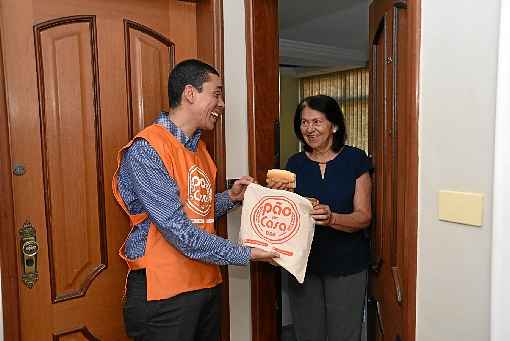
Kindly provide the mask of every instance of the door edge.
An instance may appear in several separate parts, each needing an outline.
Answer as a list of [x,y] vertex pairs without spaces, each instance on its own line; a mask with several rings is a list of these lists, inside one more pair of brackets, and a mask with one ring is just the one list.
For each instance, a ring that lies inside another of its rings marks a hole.
[[[224,45],[223,22],[223,0],[206,0],[196,2],[197,20],[197,32],[200,32],[197,37],[197,57],[202,60],[214,66],[220,74],[222,79],[224,79]],[[227,189],[226,182],[226,154],[225,131],[225,123],[224,116],[221,115],[215,129],[212,133],[214,148],[215,163],[217,167],[216,188],[216,192],[221,192]],[[230,341],[230,312],[229,287],[228,266],[222,266],[220,267],[223,280],[223,284],[221,289],[223,306],[222,305],[220,321],[221,341]],[[218,235],[224,238],[228,239],[228,233],[227,216],[225,215],[216,221],[215,227]]]
[[[245,20],[247,91],[248,151],[249,173],[260,183],[265,183],[267,169],[279,167],[276,160],[275,125],[279,116],[279,80],[278,2],[274,0],[245,0]],[[280,269],[263,262],[255,262],[250,265],[252,341],[280,340],[281,319],[280,308]]]
[[0,16],[0,173],[5,175],[0,178],[0,189],[2,205],[0,205],[0,216],[2,220],[0,224],[0,234],[3,236],[0,239],[0,264],[2,297],[3,325],[3,333],[5,340],[20,341],[21,337],[20,310],[18,293],[19,293],[17,245],[17,238],[15,233],[14,206],[13,197],[10,149],[8,112],[7,107],[7,91],[5,85],[5,76],[4,71],[2,35],[3,28],[2,23],[2,19]]
[[409,30],[408,39],[409,53],[408,60],[410,64],[408,97],[409,103],[409,128],[408,132],[409,142],[406,153],[409,173],[406,189],[405,200],[407,204],[405,220],[406,232],[406,262],[407,280],[405,292],[409,293],[408,296],[404,318],[404,326],[405,330],[404,334],[405,340],[414,341],[416,338],[416,296],[417,272],[418,204],[419,158],[419,132],[418,128],[419,124],[420,63],[421,31],[421,4],[422,0],[412,0],[407,2],[409,14],[408,20]]

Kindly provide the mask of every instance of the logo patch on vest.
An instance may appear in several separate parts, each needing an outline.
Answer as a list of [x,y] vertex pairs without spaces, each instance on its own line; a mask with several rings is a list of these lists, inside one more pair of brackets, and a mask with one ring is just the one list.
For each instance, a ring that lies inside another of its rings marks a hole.
[[212,206],[213,198],[212,187],[209,179],[206,173],[196,165],[194,165],[189,169],[188,176],[188,196],[187,205],[191,210],[200,215],[205,216],[209,213]]

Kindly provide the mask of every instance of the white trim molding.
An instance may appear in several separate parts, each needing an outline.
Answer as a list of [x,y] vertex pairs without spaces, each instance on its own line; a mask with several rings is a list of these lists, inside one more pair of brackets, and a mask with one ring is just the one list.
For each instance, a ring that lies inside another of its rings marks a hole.
[[510,202],[510,133],[510,81],[510,0],[501,0],[498,68],[497,95],[495,130],[494,182],[493,189],[493,239],[492,254],[491,285],[491,341],[503,341],[510,340],[510,324],[508,319],[510,308]]

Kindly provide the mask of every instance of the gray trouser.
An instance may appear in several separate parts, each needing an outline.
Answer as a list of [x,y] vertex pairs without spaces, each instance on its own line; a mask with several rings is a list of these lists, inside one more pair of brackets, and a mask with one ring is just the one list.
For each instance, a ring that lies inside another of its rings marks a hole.
[[367,281],[367,270],[362,272],[346,276],[330,276],[307,274],[304,283],[300,284],[290,275],[288,288],[291,312],[296,335],[298,341],[359,341],[361,337],[362,321]]

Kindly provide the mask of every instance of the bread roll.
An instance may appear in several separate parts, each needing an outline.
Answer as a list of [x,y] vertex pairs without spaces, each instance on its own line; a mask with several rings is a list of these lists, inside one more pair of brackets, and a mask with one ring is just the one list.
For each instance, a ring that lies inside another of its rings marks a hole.
[[289,183],[290,188],[295,188],[296,186],[296,174],[293,173],[289,171],[280,169],[270,169],[267,173],[267,182],[282,182]]

